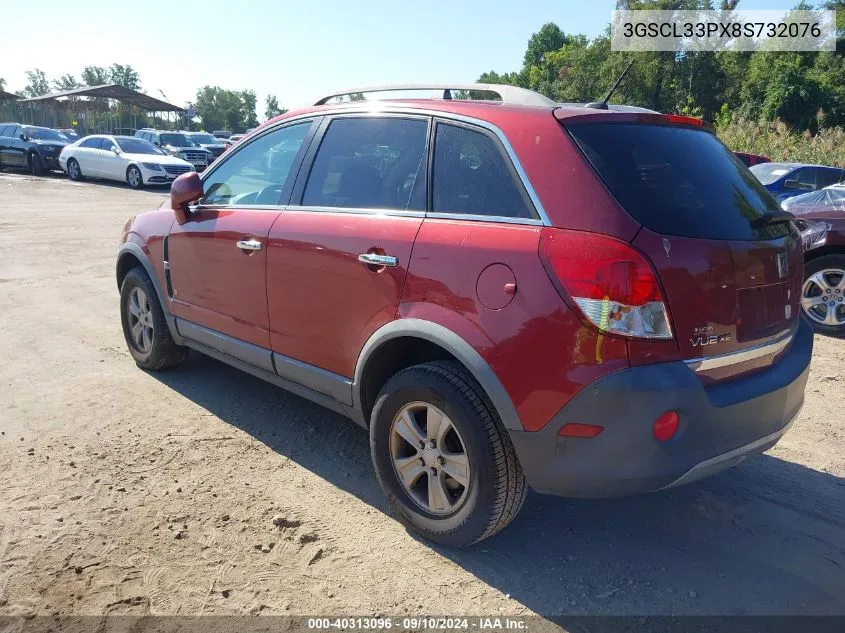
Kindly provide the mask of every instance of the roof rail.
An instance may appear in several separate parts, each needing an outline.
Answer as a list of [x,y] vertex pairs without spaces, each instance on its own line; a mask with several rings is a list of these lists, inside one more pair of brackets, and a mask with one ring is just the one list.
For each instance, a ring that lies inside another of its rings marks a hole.
[[452,91],[480,91],[494,93],[506,104],[552,107],[556,105],[554,101],[536,92],[520,87],[509,85],[473,83],[456,83],[440,84],[433,83],[429,84],[413,84],[372,86],[339,91],[322,97],[314,102],[315,106],[324,105],[333,98],[356,94],[379,92],[428,90],[443,90],[442,99],[449,100],[453,98]]

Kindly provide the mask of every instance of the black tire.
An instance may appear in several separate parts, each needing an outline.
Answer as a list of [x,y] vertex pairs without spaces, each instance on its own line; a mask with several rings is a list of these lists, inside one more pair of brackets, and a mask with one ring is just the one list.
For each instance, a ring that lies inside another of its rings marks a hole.
[[[805,264],[804,276],[805,286],[808,279],[821,271],[841,271],[841,276],[837,274],[828,274],[828,278],[834,280],[845,278],[845,255],[831,254],[816,258]],[[802,308],[806,317],[816,332],[829,336],[845,338],[845,323],[838,326],[828,325],[819,322],[806,310]],[[833,288],[830,294],[840,317],[845,311],[845,289],[839,288],[840,292]],[[806,290],[802,285],[802,300]]]
[[[142,268],[136,267],[128,272],[121,286],[120,300],[121,322],[127,346],[137,365],[143,369],[157,371],[177,366],[183,362],[189,353],[188,348],[177,345],[172,338],[156,292],[151,280]],[[147,298],[152,325],[151,345],[145,351],[133,339],[130,322],[129,302],[134,288],[139,288]]]
[[31,152],[29,156],[29,161],[30,173],[34,176],[39,176],[43,175],[44,171],[44,165],[42,160],[40,156],[35,152]]
[[127,184],[133,189],[139,189],[144,186],[143,179],[140,169],[136,165],[131,165],[127,168],[126,177]]
[[75,159],[72,158],[67,161],[67,172],[70,179],[75,181],[82,180],[83,176],[79,164]]
[[[409,367],[392,377],[383,387],[373,409],[370,428],[371,453],[377,478],[389,504],[402,522],[428,540],[447,546],[464,547],[491,536],[508,525],[518,513],[526,496],[527,484],[510,439],[494,408],[479,385],[460,363],[453,361],[438,361]],[[412,499],[401,483],[394,467],[390,444],[391,429],[394,418],[405,405],[418,402],[433,405],[445,413],[461,436],[470,466],[469,484],[462,500],[450,514],[433,514],[425,510]]]

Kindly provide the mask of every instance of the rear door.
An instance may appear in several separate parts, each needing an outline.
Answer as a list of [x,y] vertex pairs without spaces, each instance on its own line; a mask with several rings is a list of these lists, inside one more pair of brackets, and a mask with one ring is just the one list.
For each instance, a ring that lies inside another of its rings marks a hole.
[[326,118],[305,162],[310,168],[301,170],[290,206],[279,216],[270,233],[267,268],[271,342],[278,373],[345,402],[351,397],[348,385],[363,344],[376,329],[395,318],[415,238],[425,212],[425,158],[430,118],[422,116],[357,115]]
[[20,167],[27,167],[26,148],[26,144],[20,137],[24,132],[23,127],[14,123],[6,130],[4,163]]
[[222,162],[204,178],[204,196],[181,224],[176,223],[168,237],[167,256],[170,271],[169,290],[172,313],[179,319],[179,331],[189,338],[271,372],[266,273],[269,231],[282,208],[280,201],[290,192],[292,170],[300,159],[300,151],[313,123],[309,120],[282,127],[276,127],[256,137]]
[[93,176],[97,177],[102,176],[100,169],[100,157],[99,153],[103,139],[100,137],[91,137],[83,140],[77,148],[73,156],[78,162],[81,172],[85,176]]
[[[779,205],[738,159],[712,135],[703,130],[677,125],[602,122],[570,124],[568,129],[619,202],[643,227],[632,243],[649,256],[664,287],[681,355],[687,360],[746,350],[788,337],[796,325],[803,264],[800,238],[793,225],[782,217]],[[707,375],[716,380],[773,362],[772,354],[748,364],[732,363]]]

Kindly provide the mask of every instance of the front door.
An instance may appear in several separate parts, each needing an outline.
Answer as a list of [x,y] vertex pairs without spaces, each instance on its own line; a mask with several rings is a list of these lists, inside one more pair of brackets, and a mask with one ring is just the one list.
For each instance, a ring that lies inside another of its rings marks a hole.
[[396,317],[414,241],[425,213],[426,149],[429,121],[425,116],[340,116],[325,122],[304,163],[293,192],[292,205],[281,214],[270,231],[267,270],[271,344],[278,373],[341,400],[348,400],[348,381],[352,378],[360,350],[373,332]]
[[169,266],[171,311],[179,320],[179,329],[184,336],[271,371],[266,279],[267,245],[269,230],[283,208],[280,204],[289,174],[299,159],[299,150],[313,122],[306,121],[268,131],[233,152],[204,178],[204,196],[181,224],[177,223],[168,237],[166,258]]

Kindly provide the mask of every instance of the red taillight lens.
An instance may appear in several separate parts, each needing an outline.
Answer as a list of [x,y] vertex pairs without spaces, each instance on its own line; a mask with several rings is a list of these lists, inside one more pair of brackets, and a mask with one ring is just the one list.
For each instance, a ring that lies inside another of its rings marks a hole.
[[679,417],[677,413],[673,411],[668,411],[660,416],[655,422],[653,426],[653,434],[656,440],[664,442],[670,440],[676,433],[679,427]]
[[540,252],[550,271],[592,324],[607,332],[628,336],[664,339],[672,338],[667,312],[656,274],[645,256],[625,242],[603,235],[547,228],[542,232]]

